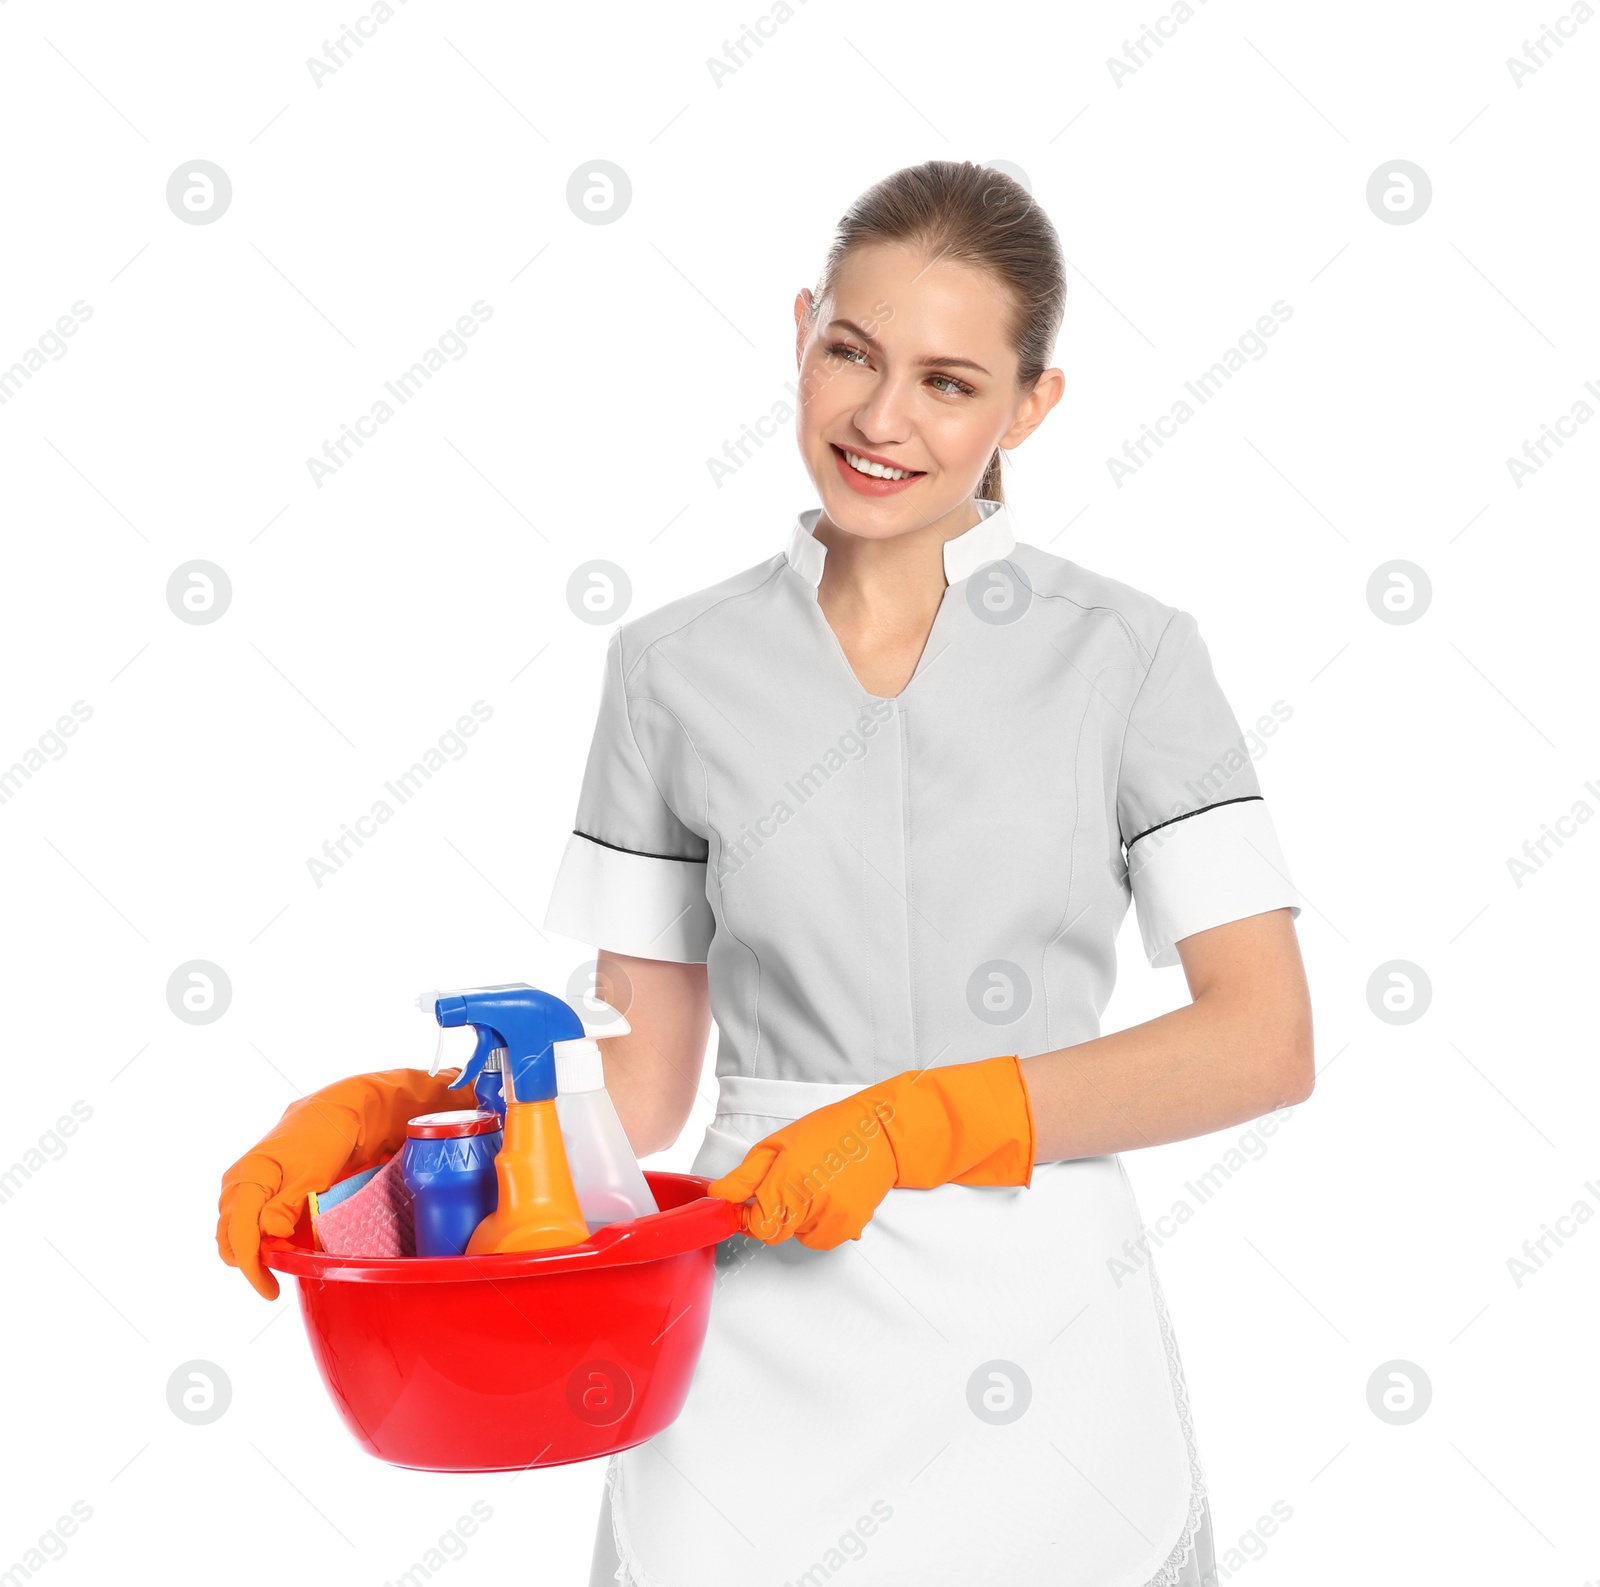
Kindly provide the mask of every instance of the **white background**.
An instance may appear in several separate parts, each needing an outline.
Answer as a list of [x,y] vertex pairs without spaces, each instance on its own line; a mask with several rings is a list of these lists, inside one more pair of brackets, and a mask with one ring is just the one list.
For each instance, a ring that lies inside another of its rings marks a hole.
[[[1232,1579],[1306,1586],[1364,1579],[1572,1584],[1596,1578],[1593,1325],[1600,1229],[1586,1222],[1519,1288],[1506,1261],[1579,1199],[1600,1208],[1589,925],[1600,834],[1581,824],[1519,888],[1506,863],[1600,779],[1592,690],[1596,424],[1519,487],[1505,462],[1600,383],[1594,300],[1596,20],[1518,86],[1505,63],[1562,4],[1292,7],[1212,0],[1119,87],[1106,63],[1159,8],[805,4],[718,87],[706,63],[764,6],[458,7],[411,0],[320,87],[306,65],[359,7],[76,6],[0,3],[0,369],[82,301],[92,316],[1,405],[0,768],[22,759],[79,700],[93,715],[0,805],[10,1049],[0,1166],[22,1161],[76,1100],[93,1115],[0,1203],[5,1289],[2,1571],[80,1500],[93,1512],[43,1577],[101,1583],[134,1567],[176,1581],[379,1583],[400,1576],[479,1498],[494,1511],[445,1582],[584,1582],[604,1464],[478,1479],[394,1470],[357,1450],[317,1380],[291,1293],[267,1306],[213,1246],[219,1175],[297,1095],[354,1070],[429,1062],[434,1038],[410,1001],[421,987],[523,979],[559,990],[592,950],[538,929],[574,808],[610,631],[568,608],[568,576],[594,558],[626,569],[634,616],[773,555],[813,495],[786,430],[719,485],[707,461],[788,394],[795,291],[814,281],[837,216],[878,177],[930,157],[1011,161],[1053,217],[1071,265],[1062,404],[1007,472],[1020,537],[1194,612],[1240,721],[1292,707],[1258,768],[1297,885],[1319,1037],[1316,1093],[1157,1256],[1189,1379],[1221,1558],[1280,1500],[1294,1515]],[[1280,299],[1293,311],[1265,353],[1121,486],[1106,462]],[[319,888],[306,863],[478,699],[494,714],[455,760]],[[479,299],[494,311],[467,348],[321,487],[306,464]],[[1127,1156],[1150,1221],[1244,1130]],[[1178,1004],[1182,974],[1147,969],[1130,915],[1109,1030]],[[222,965],[233,990],[223,1019],[192,1027],[168,1010],[167,978],[191,958]],[[232,205],[213,225],[181,224],[164,198],[173,171],[203,158],[232,179]],[[598,158],[628,173],[633,202],[615,225],[584,225],[566,203],[568,178]],[[216,1363],[233,1388],[227,1414],[195,1428],[167,1409],[168,1377],[193,1358]],[[199,558],[226,570],[232,603],[214,624],[180,622],[165,596],[173,570]],[[1366,202],[1369,176],[1401,158],[1428,173],[1432,204],[1413,224],[1384,224]],[[1387,624],[1367,604],[1369,576],[1396,558],[1426,570],[1433,600],[1418,622]],[[1396,958],[1426,971],[1432,1004],[1406,1026],[1373,1015],[1368,978]],[[1432,1405],[1403,1427],[1368,1409],[1368,1380],[1396,1359],[1425,1372]],[[711,1108],[709,1071],[690,1127],[657,1166],[686,1167]],[[780,1470],[781,1438],[756,1425],[751,1446]]]

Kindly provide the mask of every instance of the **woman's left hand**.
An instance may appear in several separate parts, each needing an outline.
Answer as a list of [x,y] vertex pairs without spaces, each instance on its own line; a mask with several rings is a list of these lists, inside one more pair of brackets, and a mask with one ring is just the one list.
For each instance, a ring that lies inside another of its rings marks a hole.
[[1009,1055],[978,1062],[905,1072],[803,1116],[754,1145],[736,1170],[710,1183],[708,1194],[743,1203],[744,1232],[770,1245],[794,1236],[813,1249],[830,1249],[847,1239],[857,1239],[891,1188],[932,1188],[952,1181],[972,1185],[1029,1185],[1035,1149],[1031,1104],[1017,1057]]

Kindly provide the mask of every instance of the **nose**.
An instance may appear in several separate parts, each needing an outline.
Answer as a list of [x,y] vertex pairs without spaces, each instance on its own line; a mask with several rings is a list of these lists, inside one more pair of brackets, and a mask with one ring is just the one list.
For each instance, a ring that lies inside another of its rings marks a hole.
[[911,406],[913,377],[882,373],[863,396],[853,415],[855,425],[869,445],[884,447],[904,441],[912,433]]

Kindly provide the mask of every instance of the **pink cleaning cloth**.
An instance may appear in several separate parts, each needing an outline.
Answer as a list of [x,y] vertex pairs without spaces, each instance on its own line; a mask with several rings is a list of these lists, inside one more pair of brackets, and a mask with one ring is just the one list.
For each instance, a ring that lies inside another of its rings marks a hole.
[[398,1153],[358,1190],[312,1221],[324,1251],[341,1256],[374,1257],[414,1256],[415,1250],[414,1229],[411,1201],[403,1179]]

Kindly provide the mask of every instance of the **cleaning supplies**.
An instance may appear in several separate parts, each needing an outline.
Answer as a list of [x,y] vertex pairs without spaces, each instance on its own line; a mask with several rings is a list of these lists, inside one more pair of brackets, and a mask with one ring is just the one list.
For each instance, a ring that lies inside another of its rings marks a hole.
[[326,1190],[309,1193],[307,1199],[308,1207],[313,1220],[328,1212],[358,1191],[378,1173],[383,1164],[377,1163],[359,1173],[344,1178]]
[[471,1109],[424,1114],[409,1121],[400,1168],[412,1203],[416,1256],[462,1256],[477,1225],[497,1207],[496,1157],[503,1143],[500,1119],[494,1111]]
[[397,1156],[309,1197],[313,1233],[321,1251],[347,1257],[384,1258],[415,1255],[413,1209]]
[[602,1058],[595,1034],[622,1035],[631,1029],[624,1015],[609,1005],[594,999],[593,1004],[608,1016],[604,1021],[584,1022],[584,1037],[553,1042],[557,1085],[556,1106],[569,1165],[583,1215],[591,1231],[612,1222],[643,1216],[659,1210],[605,1087]]
[[[505,1112],[503,1143],[496,1158],[497,1206],[475,1229],[465,1251],[468,1256],[542,1249],[582,1243],[589,1235],[572,1181],[556,1109],[555,1042],[584,1038],[583,1021],[564,1001],[524,983],[437,995],[433,1013],[443,1029],[471,1024],[479,1029],[478,1049],[456,1084],[476,1080],[491,1050],[502,1048]],[[493,1032],[493,1042],[486,1046],[484,1031]]]

